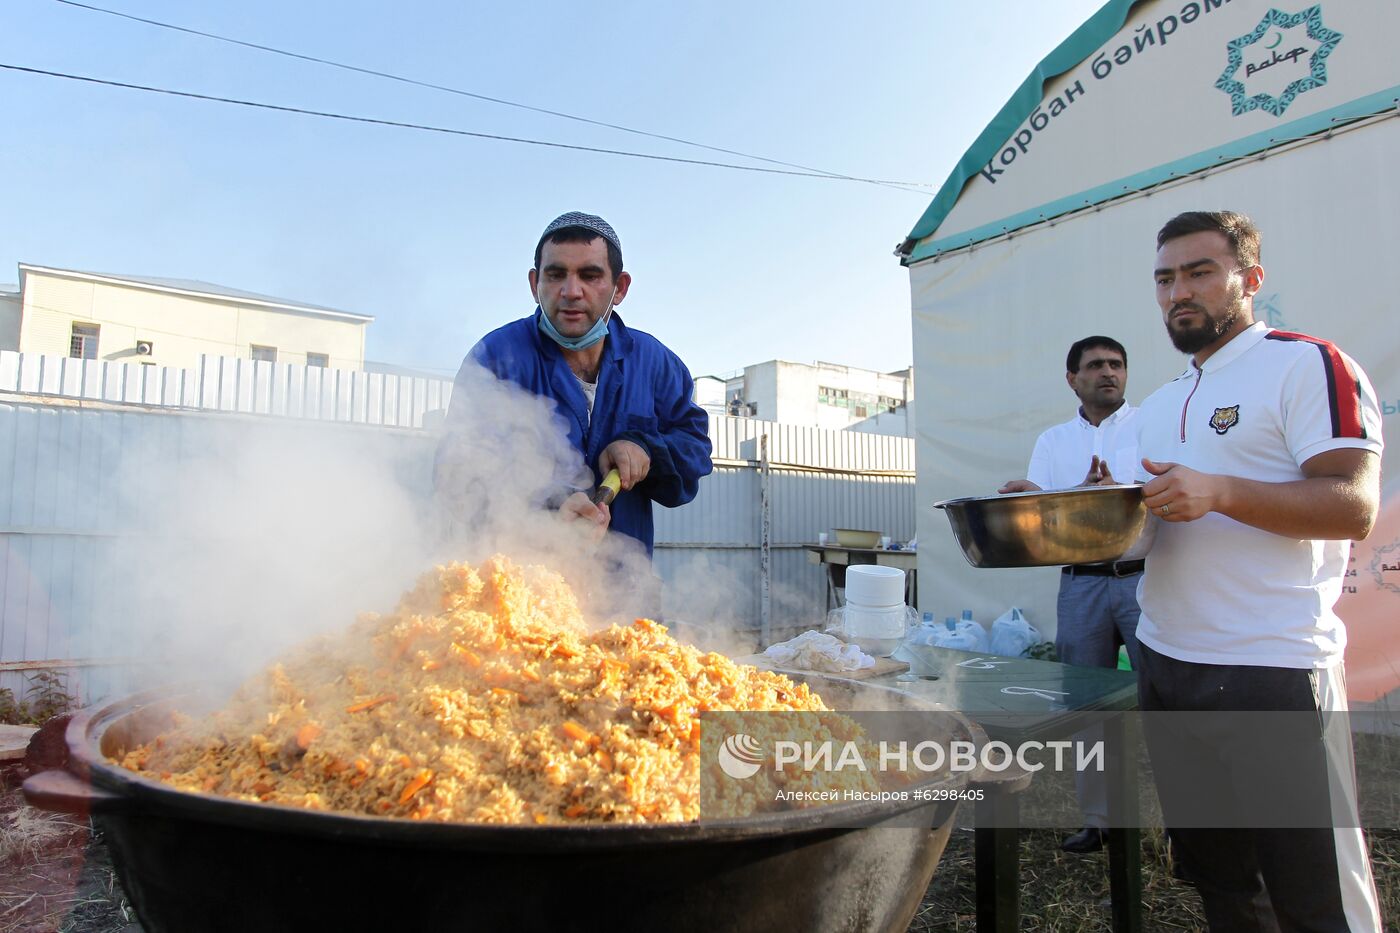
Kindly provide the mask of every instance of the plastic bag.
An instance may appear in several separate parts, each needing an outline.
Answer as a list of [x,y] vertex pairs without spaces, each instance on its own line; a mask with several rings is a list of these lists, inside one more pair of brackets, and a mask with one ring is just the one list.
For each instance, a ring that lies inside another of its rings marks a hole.
[[936,647],[983,653],[988,652],[988,638],[986,630],[979,624],[972,620],[965,619],[959,620],[950,617],[942,623],[932,623],[931,620],[926,621],[911,633],[906,643],[912,646],[926,645]]
[[992,623],[989,649],[990,653],[1003,656],[1022,657],[1027,656],[1029,649],[1043,640],[1039,631],[1025,619],[1020,609],[1014,606]]

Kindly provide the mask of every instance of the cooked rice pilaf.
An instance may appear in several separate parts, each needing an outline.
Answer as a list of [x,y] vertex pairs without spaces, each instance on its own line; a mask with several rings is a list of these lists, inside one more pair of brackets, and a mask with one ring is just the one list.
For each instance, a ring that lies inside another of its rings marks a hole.
[[[205,720],[177,716],[175,729],[127,752],[118,763],[186,790],[296,807],[437,821],[545,824],[585,822],[677,822],[700,817],[701,768],[715,769],[706,784],[705,816],[738,815],[771,808],[775,789],[877,788],[870,775],[763,772],[755,781],[741,782],[719,778],[714,756],[700,757],[700,713],[707,711],[803,711],[806,734],[814,740],[861,741],[860,727],[828,708],[806,685],[679,643],[652,620],[590,632],[565,581],[540,567],[518,567],[499,555],[477,568],[456,563],[425,573],[390,615],[365,614],[344,634],[319,638],[242,687],[226,707]],[[760,742],[776,717],[746,716],[745,726]]]

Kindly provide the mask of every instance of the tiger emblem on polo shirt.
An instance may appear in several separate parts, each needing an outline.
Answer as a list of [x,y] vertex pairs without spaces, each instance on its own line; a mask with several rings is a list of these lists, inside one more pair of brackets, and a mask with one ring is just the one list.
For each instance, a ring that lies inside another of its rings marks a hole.
[[1239,404],[1233,406],[1216,408],[1210,420],[1210,425],[1218,435],[1223,435],[1232,427],[1238,423],[1239,417]]

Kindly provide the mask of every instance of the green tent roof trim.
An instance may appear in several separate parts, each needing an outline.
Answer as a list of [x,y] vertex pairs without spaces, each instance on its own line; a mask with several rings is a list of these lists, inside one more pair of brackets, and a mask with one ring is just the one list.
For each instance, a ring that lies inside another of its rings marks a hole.
[[1015,232],[1032,225],[1091,207],[1209,169],[1319,135],[1331,133],[1353,122],[1400,109],[1400,86],[1395,86],[1324,111],[1284,124],[1148,169],[1094,187],[937,240],[928,239],[915,243],[903,260],[906,265]]
[[1040,62],[966,152],[900,248],[901,263],[906,263],[916,243],[932,234],[952,210],[968,181],[995,156],[999,149],[1042,102],[1047,83],[1078,66],[1121,30],[1134,6],[1148,0],[1110,0]]

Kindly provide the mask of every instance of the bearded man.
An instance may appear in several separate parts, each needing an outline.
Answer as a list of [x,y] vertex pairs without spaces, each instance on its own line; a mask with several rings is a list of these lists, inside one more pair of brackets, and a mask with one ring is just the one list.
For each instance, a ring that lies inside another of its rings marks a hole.
[[1212,931],[1381,930],[1375,887],[1355,805],[1355,783],[1343,667],[1346,628],[1335,612],[1352,540],[1365,539],[1376,522],[1380,492],[1381,417],[1374,389],[1356,363],[1327,340],[1275,330],[1254,319],[1253,300],[1264,279],[1258,231],[1248,217],[1232,212],[1187,212],[1171,219],[1157,234],[1156,296],[1171,342],[1191,359],[1187,371],[1146,399],[1138,413],[1145,503],[1160,522],[1139,589],[1139,697],[1153,766],[1178,869],[1198,887]]

